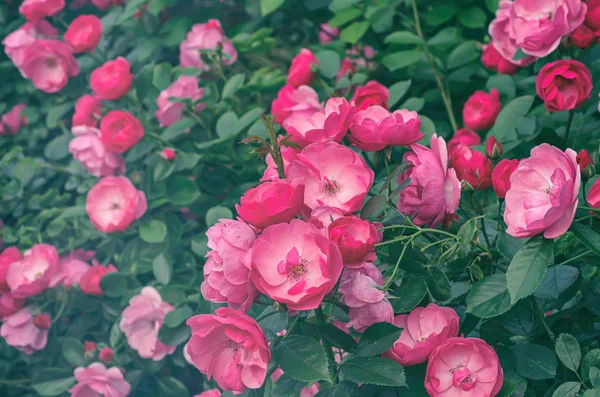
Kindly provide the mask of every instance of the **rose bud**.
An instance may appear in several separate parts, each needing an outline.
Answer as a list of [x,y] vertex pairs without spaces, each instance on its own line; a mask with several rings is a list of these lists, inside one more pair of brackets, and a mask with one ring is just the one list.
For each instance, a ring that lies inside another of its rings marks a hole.
[[90,85],[97,98],[103,100],[115,100],[121,98],[130,90],[134,77],[130,70],[130,64],[124,57],[118,57],[117,59],[109,61],[92,71],[90,79]]
[[73,47],[74,53],[93,52],[100,41],[103,31],[102,23],[100,19],[94,15],[80,15],[72,21],[64,35],[64,40]]
[[92,353],[96,351],[97,349],[95,342],[91,341],[85,341],[84,344],[84,354],[86,354],[86,355],[91,352]]
[[389,89],[376,81],[369,81],[363,86],[357,88],[351,100],[355,102],[356,110],[359,111],[364,110],[375,105],[380,106],[387,110],[388,106],[389,94]]
[[455,147],[459,144],[463,144],[469,146],[476,146],[481,144],[481,139],[479,135],[475,132],[467,128],[461,128],[455,132],[454,136],[449,140],[447,145],[448,147],[448,152],[451,153]]
[[476,91],[466,102],[463,108],[462,115],[465,126],[474,130],[484,130],[492,126],[501,110],[500,96],[497,89],[492,89],[489,94],[484,91]]
[[569,38],[568,43],[573,45],[576,47],[584,49],[592,45],[596,40],[596,36],[594,31],[584,24],[582,24],[572,32]]
[[72,127],[83,126],[96,127],[101,114],[102,104],[100,100],[90,95],[86,94],[79,98],[75,104],[75,111],[72,120]]
[[105,347],[100,351],[99,355],[99,359],[104,362],[107,363],[113,360],[114,354],[113,350],[109,347]]
[[497,141],[495,137],[493,136],[492,136],[487,140],[486,145],[486,153],[488,157],[492,159],[496,159],[500,157],[503,153],[503,149],[501,143]]
[[510,177],[519,165],[519,160],[514,159],[512,160],[506,159],[502,159],[496,166],[492,172],[492,180],[493,188],[496,194],[500,199],[504,199],[507,193],[511,186]]
[[144,127],[138,119],[130,113],[126,111],[116,110],[110,110],[102,119],[100,123],[100,138],[108,149],[116,153],[124,153],[139,142],[144,135]]
[[516,73],[520,68],[519,66],[505,59],[496,49],[493,44],[482,45],[482,53],[481,60],[483,65],[487,68],[495,71],[499,73],[504,74],[512,75]]
[[38,328],[44,330],[46,330],[50,328],[52,322],[50,317],[48,314],[39,312],[33,319],[33,324]]
[[591,73],[585,65],[577,61],[568,59],[547,63],[540,71],[536,79],[536,90],[538,95],[543,101],[548,112],[554,112],[570,110],[580,107],[590,96],[593,88]]
[[340,250],[345,267],[354,268],[362,266],[364,261],[375,262],[375,253],[372,252],[375,244],[380,241],[380,237],[376,225],[366,220],[363,220],[355,216],[346,216],[333,221],[328,227],[330,240],[334,242]]
[[100,282],[103,276],[108,273],[117,272],[117,270],[114,266],[110,264],[106,267],[99,264],[98,262],[94,261],[93,265],[82,277],[80,281],[80,287],[83,292],[90,295],[98,296],[102,296],[104,295],[103,291],[100,286]]
[[581,174],[583,179],[588,179],[595,175],[595,165],[593,160],[590,154],[586,149],[582,149],[576,156],[577,164],[579,165]]
[[171,148],[165,148],[161,153],[161,155],[164,159],[168,161],[172,161],[176,159],[176,152]]
[[315,75],[312,69],[312,65],[318,65],[319,63],[313,52],[303,47],[298,55],[295,56],[292,60],[288,75],[287,83],[294,87],[298,87],[304,85],[310,85],[314,79]]
[[53,16],[59,13],[65,6],[65,0],[24,0],[20,6],[19,11],[27,20],[32,21],[40,20],[46,18],[44,17]]
[[465,145],[460,144],[456,146],[451,154],[450,162],[451,166],[456,172],[458,179],[465,183],[463,190],[483,190],[489,188],[492,184],[491,176],[492,170],[492,165],[489,159],[483,154]]

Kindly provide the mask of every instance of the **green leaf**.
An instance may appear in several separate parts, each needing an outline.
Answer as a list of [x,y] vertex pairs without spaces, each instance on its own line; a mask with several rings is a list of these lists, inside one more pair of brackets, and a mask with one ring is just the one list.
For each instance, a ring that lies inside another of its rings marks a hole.
[[589,351],[584,357],[581,364],[581,374],[584,381],[589,381],[589,374],[591,367],[595,367],[600,369],[600,349],[596,348]]
[[177,206],[186,206],[192,203],[201,195],[198,187],[195,183],[184,176],[177,175],[167,179],[167,197],[171,203]]
[[585,391],[581,397],[600,397],[600,388],[596,388],[592,389],[589,389]]
[[168,313],[167,314],[164,320],[164,324],[168,327],[172,328],[180,325],[192,316],[193,312],[189,306],[185,305],[178,308]]
[[462,225],[459,230],[457,234],[458,239],[460,244],[464,246],[469,246],[473,239],[477,230],[477,218],[471,218]]
[[160,391],[160,395],[163,396],[184,397],[189,396],[189,392],[186,386],[182,382],[175,378],[170,376],[162,376],[157,379],[157,383]]
[[403,281],[402,285],[392,292],[392,295],[398,299],[390,299],[395,313],[407,313],[414,309],[423,299],[427,294],[428,288],[426,282],[421,279],[410,279],[412,280]]
[[388,106],[390,109],[396,104],[405,96],[409,89],[413,81],[409,79],[410,80],[406,80],[398,82],[389,87],[389,93]]
[[343,29],[340,33],[340,39],[345,42],[352,44],[356,44],[360,39],[367,31],[370,25],[368,21],[362,21],[358,22],[355,22]]
[[59,121],[66,115],[66,113],[74,109],[73,103],[66,103],[60,105],[54,106],[48,113],[46,117],[46,125],[49,129],[53,129],[59,125]]
[[165,160],[157,162],[154,168],[153,173],[153,179],[156,183],[164,180],[170,176],[175,170],[175,162]]
[[328,366],[328,361],[324,350],[321,344],[314,339],[306,336],[298,336],[294,335],[283,339],[277,343],[276,342],[272,348],[273,357],[277,363],[286,374],[297,380],[308,382],[313,382],[321,380],[325,380],[331,382]]
[[178,326],[180,327],[171,328],[164,326],[160,328],[159,335],[158,334],[160,340],[168,346],[176,346],[188,341],[191,335],[191,328],[185,325]]
[[376,323],[366,329],[357,345],[356,352],[357,356],[366,357],[375,356],[380,354],[389,349],[400,336],[402,329],[390,323],[384,322]]
[[63,341],[62,350],[64,358],[72,365],[76,367],[86,367],[87,363],[84,356],[84,347],[82,343],[78,340],[70,337],[66,337]]
[[403,109],[411,110],[416,112],[420,111],[423,107],[425,103],[425,99],[420,97],[411,97],[406,100],[401,106],[400,104],[400,108]]
[[597,388],[600,388],[600,369],[599,369],[595,367],[591,367],[589,371],[589,380],[592,385]]
[[327,323],[324,328],[320,328],[323,338],[329,341],[332,346],[336,347],[345,351],[350,351],[356,346],[356,342],[353,337],[337,327],[331,323]]
[[151,219],[144,222],[140,226],[139,231],[139,235],[141,239],[149,243],[160,243],[164,241],[166,237],[167,233],[167,228],[164,222],[156,219]]
[[109,343],[112,348],[115,348],[123,339],[124,335],[120,328],[120,326],[119,321],[116,321],[112,326],[110,330],[109,339]]
[[361,16],[363,12],[359,9],[354,7],[348,7],[336,12],[334,16],[329,20],[328,25],[332,27],[338,27],[343,25]]
[[169,283],[171,276],[172,271],[170,262],[165,255],[161,253],[153,260],[153,273],[156,280],[165,285]]
[[448,58],[447,65],[448,69],[453,69],[468,63],[475,60],[479,58],[480,54],[476,47],[476,41],[465,41],[456,47],[450,54]]
[[451,295],[451,288],[449,279],[443,271],[437,267],[433,266],[435,267],[430,267],[426,279],[427,284],[430,292],[435,299],[443,301],[450,299]]
[[220,206],[211,207],[207,212],[205,216],[205,220],[207,227],[209,227],[217,223],[219,219],[224,218],[228,219],[232,219],[233,215],[230,209]]
[[495,88],[502,94],[508,96],[512,98],[516,95],[516,86],[514,81],[512,77],[508,75],[502,74],[496,74],[489,78],[486,84],[486,89],[490,91]]
[[560,334],[556,340],[555,347],[556,354],[562,363],[569,369],[577,373],[582,356],[580,347],[576,339],[572,335],[568,334]]
[[32,384],[33,389],[41,396],[57,396],[65,392],[77,382],[73,375],[73,371],[69,369],[55,368],[45,368],[36,373],[33,377]]
[[124,274],[117,272],[111,272],[104,275],[100,281],[100,287],[104,293],[108,297],[118,297],[123,295],[127,290],[127,278]]
[[578,240],[579,240],[589,249],[596,255],[600,256],[600,235],[590,228],[583,225],[579,223],[574,222],[570,229]]
[[524,52],[521,48],[518,48],[513,58],[514,61],[518,61],[526,58],[530,56]]
[[486,16],[485,12],[478,7],[467,7],[469,8],[460,9],[458,13],[458,19],[460,23],[466,27],[475,29],[484,27],[486,23]]
[[515,370],[522,376],[529,379],[537,380],[553,378],[555,375],[558,363],[557,362],[554,352],[543,346],[530,343],[528,344],[520,344],[512,346],[511,349],[518,358],[515,363]]
[[271,306],[269,306],[259,315],[264,318],[258,323],[261,327],[261,328],[271,330],[274,334],[283,330],[286,328],[288,321],[288,312],[279,312],[275,313],[275,309]]
[[196,121],[191,118],[184,117],[169,126],[165,129],[161,135],[162,138],[169,141],[183,134],[196,124]]
[[493,135],[499,142],[507,142],[517,140],[518,136],[516,130],[520,118],[526,115],[531,107],[535,98],[531,95],[515,98],[502,108],[493,126],[487,134],[487,138],[489,138]]
[[268,15],[270,14],[282,6],[285,2],[285,0],[260,0],[260,6],[261,14],[263,17]]
[[167,62],[163,62],[155,67],[153,71],[153,75],[152,82],[155,87],[160,91],[166,89],[171,83],[171,65]]
[[480,318],[488,318],[495,317],[508,311],[512,306],[509,293],[507,287],[506,278],[505,274],[499,273],[487,277],[473,285],[466,298],[467,312],[471,313]]
[[575,282],[579,276],[579,272],[577,268],[566,265],[556,265],[558,266],[553,266],[547,270],[541,283],[535,292],[536,296],[546,299],[557,299],[562,292],[563,292]]
[[24,157],[18,161],[12,170],[12,176],[17,179],[21,182],[21,186],[26,186],[36,175],[39,170],[39,166],[37,162],[32,158],[28,157]]
[[44,149],[44,155],[47,159],[55,161],[65,159],[69,154],[68,145],[72,138],[72,136],[65,134],[55,138],[46,145]]
[[406,386],[406,379],[404,373],[404,368],[399,364],[391,360],[380,357],[357,357],[347,361],[340,366],[340,370],[346,380],[350,380],[357,383],[362,383],[393,387],[399,387]]
[[577,396],[581,387],[581,383],[577,382],[567,382],[558,386],[552,395],[552,397],[572,397]]
[[327,78],[332,79],[335,77],[340,67],[341,60],[339,55],[337,52],[329,50],[323,50],[316,53],[315,56],[319,62],[319,68],[321,75]]
[[553,240],[544,239],[541,235],[530,239],[523,246],[514,256],[507,270],[506,277],[508,290],[513,304],[519,300],[532,294],[540,284],[548,267],[554,263],[553,245]]
[[244,84],[246,76],[242,73],[239,73],[232,76],[224,85],[221,97],[222,99],[226,99],[236,93]]
[[512,260],[514,256],[523,245],[525,240],[513,237],[504,231],[499,233],[498,240],[496,244],[497,249],[503,257],[510,261]]
[[421,38],[411,32],[405,31],[397,31],[399,32],[394,32],[390,34],[385,38],[384,42],[388,44],[421,44],[422,42]]
[[429,40],[428,44],[432,46],[443,45],[447,45],[459,43],[463,41],[461,30],[459,28],[451,26],[444,29],[440,31]]
[[238,131],[237,126],[238,120],[237,116],[234,112],[230,111],[220,116],[217,122],[216,127],[216,131],[218,135],[221,139],[225,139],[234,136]]
[[422,56],[422,52],[419,50],[410,50],[408,51],[401,51],[397,52],[384,56],[382,60],[382,64],[392,71],[392,72],[409,66],[419,61]]

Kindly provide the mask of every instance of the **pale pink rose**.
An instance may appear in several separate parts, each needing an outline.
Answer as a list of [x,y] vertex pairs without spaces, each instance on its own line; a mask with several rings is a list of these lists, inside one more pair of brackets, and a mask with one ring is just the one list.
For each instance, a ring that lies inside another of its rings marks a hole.
[[290,164],[286,170],[288,178],[304,185],[305,189],[304,205],[311,210],[322,205],[327,205],[336,209],[345,214],[350,214],[360,209],[368,192],[372,186],[374,178],[374,173],[366,164],[362,157],[351,149],[347,147],[334,142],[309,144]]
[[441,307],[435,304],[431,303],[426,308],[418,307],[408,314],[402,314],[395,317],[394,324],[403,330],[399,338],[390,349],[383,354],[383,356],[398,362],[404,366],[415,365],[427,361],[432,351],[445,340],[458,335],[459,327],[459,318],[456,312],[452,309],[448,307]]
[[327,228],[331,223],[337,219],[342,218],[344,215],[338,210],[329,206],[323,205],[314,208],[308,217],[307,222],[313,224],[319,228]]
[[353,327],[355,331],[362,332],[374,323],[383,322],[388,322],[393,323],[394,319],[394,313],[391,304],[386,297],[386,292],[378,288],[383,286],[383,276],[377,267],[371,263],[365,263],[362,268],[352,269],[346,269],[342,275],[338,290],[341,295],[340,302],[350,308],[348,315],[350,319],[346,326],[349,328]]
[[512,1],[508,0],[501,0],[494,20],[490,24],[488,30],[489,33],[492,38],[492,45],[504,59],[518,66],[527,66],[534,62],[537,58],[533,56],[528,56],[518,61],[513,59],[519,47],[515,40],[511,25],[510,14],[510,10],[512,6]]
[[429,148],[419,144],[411,145],[411,151],[405,154],[404,159],[409,165],[408,169],[397,178],[400,185],[410,177],[410,184],[401,192],[397,205],[398,210],[403,214],[411,216],[414,223],[420,226],[429,225],[434,228],[440,225],[448,214],[453,214],[458,207],[460,200],[461,186],[454,169],[448,167],[448,153],[444,139],[434,134],[431,139]]
[[208,229],[206,233],[208,240],[208,246],[211,250],[206,255],[207,260],[204,266],[204,280],[201,286],[202,295],[207,300],[214,302],[227,302],[230,307],[247,313],[258,293],[250,277],[250,258],[252,245],[256,238],[256,234],[250,226],[243,222],[229,219],[220,219],[218,223]]
[[175,309],[172,305],[162,300],[158,292],[152,286],[147,286],[142,289],[140,294],[130,299],[129,306],[124,309],[120,324],[120,328],[127,338],[128,343],[131,348],[137,351],[140,357],[159,361],[174,352],[176,346],[168,346],[161,342],[158,336],[159,331],[164,322],[164,319],[168,313]]
[[37,244],[23,254],[23,258],[10,264],[6,277],[7,283],[14,298],[23,299],[37,295],[49,287],[50,281],[58,269],[59,257],[56,248],[47,244]]
[[318,228],[301,220],[294,219],[289,223],[281,223],[267,227],[254,243],[252,250],[251,271],[252,279],[258,290],[267,295],[272,299],[281,303],[285,303],[291,310],[310,310],[318,307],[326,294],[331,291],[339,279],[343,266],[341,255],[337,246],[328,239],[327,230]]
[[446,340],[434,350],[429,359],[425,379],[425,388],[431,397],[471,396],[488,397],[495,397],[502,387],[504,376],[497,354],[485,341],[477,338],[464,338],[454,337]]
[[207,23],[199,24],[195,24],[187,35],[185,40],[180,44],[180,67],[196,67],[207,72],[211,67],[210,63],[205,63],[204,59],[208,54],[201,54],[199,50],[210,50],[221,51],[222,63],[225,65],[231,65],[237,60],[238,54],[232,43],[226,36],[220,22],[215,19],[210,19]]
[[329,23],[325,23],[320,25],[320,29],[318,34],[319,38],[320,44],[326,44],[336,40],[339,35],[339,31],[340,31],[339,27],[332,27],[327,24]]
[[82,276],[92,267],[87,263],[85,261],[87,257],[86,255],[83,259],[79,252],[75,251],[60,258],[58,271],[54,275],[48,285],[52,288],[62,283],[67,288],[75,284],[80,283]]
[[23,76],[30,79],[35,87],[47,93],[54,93],[63,89],[68,82],[69,78],[79,75],[79,65],[73,54],[72,48],[66,43],[56,40],[48,40],[38,39],[33,43],[26,47],[22,54],[22,63],[20,67]]
[[74,375],[77,380],[77,384],[70,388],[71,397],[89,397],[93,396],[116,397],[125,397],[131,392],[131,386],[124,378],[124,373],[117,367],[113,367],[108,369],[101,363],[96,362],[89,365],[87,368],[79,367],[74,370]]
[[275,121],[285,128],[287,124],[287,120],[296,118],[307,119],[317,112],[321,112],[325,110],[319,101],[318,94],[310,86],[302,85],[296,88],[291,85],[287,84],[279,90],[277,98],[272,102],[271,113]]
[[506,207],[504,215],[504,219],[508,227],[507,231],[512,237],[525,238],[542,233],[546,239],[554,239],[565,233],[573,222],[578,203],[578,195],[581,183],[581,177],[579,167],[576,160],[577,153],[571,149],[564,151],[545,143],[532,149],[530,158],[522,159],[510,178],[510,188],[506,194]]
[[21,114],[26,108],[26,104],[19,104],[14,106],[11,110],[3,115],[0,120],[0,136],[5,135],[13,135],[17,134],[21,127],[27,125],[26,117]]
[[112,233],[122,231],[128,228],[134,220],[140,218],[147,211],[147,202],[144,192],[137,190],[128,178],[121,176],[117,177],[113,176],[105,176],[91,188],[87,195],[86,204],[86,211],[93,225],[100,231],[106,233]]
[[0,292],[0,320],[4,319],[5,317],[14,313],[21,309],[25,302],[25,299],[15,299],[10,292]]
[[188,319],[186,324],[191,327],[192,336],[185,348],[194,366],[209,379],[214,378],[218,385],[225,391],[231,391],[235,394],[241,394],[246,388],[257,389],[261,387],[265,381],[268,365],[271,355],[265,335],[263,331],[254,319],[240,312],[227,308],[218,308],[214,315],[210,314],[197,315]]
[[354,216],[346,216],[335,220],[328,226],[330,240],[334,242],[340,250],[345,267],[352,268],[361,267],[364,262],[374,262],[376,258],[373,251],[376,243],[380,242],[382,236],[378,233],[377,228],[378,225]]
[[[305,387],[301,389],[299,397],[314,397],[320,390],[319,384],[320,383],[316,382],[311,385]],[[273,383],[276,383],[277,381],[284,373],[282,369],[278,367],[271,375],[271,379]],[[281,334],[277,336],[282,336]]]
[[5,318],[0,329],[0,336],[3,337],[8,345],[12,346],[28,355],[30,355],[39,350],[43,350],[46,345],[48,336],[48,328],[38,328],[34,323],[34,318],[29,307],[26,307],[13,314],[10,315]]
[[53,16],[59,13],[65,6],[65,0],[24,0],[20,6],[19,11],[27,20],[32,21],[40,20],[44,18],[49,16]]
[[407,146],[417,142],[425,135],[420,131],[421,121],[416,112],[404,109],[395,111],[391,113],[381,106],[373,105],[357,113],[352,124],[350,126],[351,133],[348,137],[353,145],[364,151],[378,151],[383,149],[388,146]]
[[[277,166],[270,153],[266,155],[265,161],[267,166],[260,181],[264,181],[275,180],[279,179],[278,171]],[[294,160],[299,152],[299,149],[287,146],[280,146],[280,150],[282,155],[283,161],[283,166],[286,173],[289,166],[292,160]],[[282,137],[278,140],[281,141]]]
[[69,151],[78,162],[93,175],[98,178],[117,173],[125,173],[125,164],[123,158],[120,154],[108,150],[100,138],[100,132],[97,128],[80,125],[80,126],[72,128],[72,133],[76,136],[69,142]]
[[[158,108],[155,115],[162,127],[169,126],[180,120],[186,107],[186,103],[176,102],[172,102],[169,98],[189,98],[193,103],[204,97],[204,89],[198,87],[198,78],[196,77],[182,75],[172,84],[167,88],[161,92],[156,101]],[[203,102],[193,107],[198,111],[204,109],[206,105]]]
[[[221,392],[217,389],[211,389],[198,394],[197,394],[193,397],[221,397]],[[185,348],[184,350],[184,354],[186,352]]]
[[58,37],[58,30],[51,25],[47,20],[40,20],[38,21],[31,21],[24,24],[20,28],[6,36],[2,42],[5,47],[5,53],[13,62],[16,67],[20,69],[23,63],[23,55],[26,48],[38,39],[48,39]]

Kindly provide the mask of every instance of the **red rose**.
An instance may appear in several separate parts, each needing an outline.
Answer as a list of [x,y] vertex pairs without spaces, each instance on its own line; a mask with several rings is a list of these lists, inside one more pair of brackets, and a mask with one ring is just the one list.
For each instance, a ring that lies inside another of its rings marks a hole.
[[103,29],[101,21],[99,18],[93,15],[81,15],[74,19],[69,26],[64,36],[64,40],[73,47],[74,53],[80,53],[89,51],[93,52],[102,37]]
[[516,73],[520,68],[519,66],[503,58],[493,45],[489,44],[482,47],[482,53],[481,60],[483,65],[487,68],[499,72],[497,73],[512,75]]
[[511,186],[510,177],[519,165],[519,160],[514,159],[512,160],[506,159],[502,159],[496,166],[492,172],[492,180],[493,188],[496,194],[499,198],[504,199],[508,190],[509,190]]
[[593,87],[591,74],[587,67],[583,64],[574,60],[566,59],[553,62],[546,65],[540,70],[536,80],[536,88],[538,96],[542,99],[548,112],[554,112],[570,110],[580,107],[590,96]]
[[103,276],[108,273],[113,272],[117,272],[117,270],[112,264],[106,267],[96,263],[82,276],[80,283],[81,290],[85,293],[90,295],[99,296],[103,296],[103,291],[100,287],[100,282]]
[[351,100],[355,102],[356,110],[357,112],[366,109],[371,106],[376,105],[383,107],[384,109],[388,109],[389,89],[376,81],[369,81],[364,86],[357,88]]
[[112,361],[113,357],[114,357],[114,353],[112,349],[108,347],[105,347],[100,351],[99,356],[100,360],[107,363],[111,361]]
[[115,100],[124,96],[129,90],[133,82],[134,76],[131,72],[129,63],[123,56],[108,62],[96,69],[91,73],[90,84],[92,89],[98,98],[102,100]]
[[587,48],[593,44],[596,40],[595,32],[586,25],[582,23],[579,27],[572,32],[569,38],[569,43],[579,48]]
[[288,74],[288,78],[287,82],[294,87],[297,87],[303,85],[310,85],[315,77],[312,68],[312,64],[318,65],[319,63],[313,52],[308,49],[303,48],[297,56],[293,58]]
[[587,149],[583,149],[577,154],[576,159],[578,166],[579,164],[581,174],[583,179],[588,179],[595,175],[595,165],[593,160]]
[[45,329],[49,329],[51,325],[51,319],[49,315],[44,313],[38,313],[33,319],[33,323],[37,328],[45,330]]
[[112,110],[103,117],[100,124],[100,128],[101,132],[100,137],[103,143],[112,151],[118,153],[124,153],[136,144],[144,135],[144,129],[140,121],[129,112],[118,110]]
[[463,121],[466,127],[476,130],[484,130],[492,126],[501,110],[500,96],[498,90],[492,89],[490,93],[483,91],[476,91],[466,102],[463,108]]
[[451,166],[456,172],[458,179],[467,183],[462,189],[473,190],[481,190],[489,188],[492,184],[491,176],[492,170],[492,165],[490,161],[484,154],[479,152],[464,144],[459,144],[454,149],[451,154],[450,162]]

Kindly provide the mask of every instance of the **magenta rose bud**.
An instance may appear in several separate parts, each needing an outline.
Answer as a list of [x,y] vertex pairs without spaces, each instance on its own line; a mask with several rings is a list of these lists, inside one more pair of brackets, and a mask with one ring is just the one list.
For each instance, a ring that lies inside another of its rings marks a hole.
[[161,155],[164,159],[168,161],[172,161],[176,159],[176,153],[174,149],[170,148],[164,148],[161,153]]
[[134,220],[140,218],[146,212],[147,206],[146,196],[143,192],[136,189],[129,179],[123,176],[106,176],[93,186],[87,194],[86,205],[86,211],[93,225],[100,231],[106,233],[112,233],[126,230]]
[[272,102],[271,109],[271,113],[275,121],[285,128],[286,126],[286,120],[295,118],[308,119],[315,113],[325,111],[319,101],[318,94],[310,86],[302,85],[296,88],[288,83],[279,90],[277,98]]
[[51,325],[51,318],[48,314],[44,313],[38,313],[33,319],[33,323],[38,329],[45,330],[49,329]]
[[91,341],[85,341],[84,344],[84,354],[86,357],[86,359],[93,356],[93,353],[95,353],[97,349],[95,342]]
[[484,130],[492,126],[501,110],[501,106],[499,93],[497,89],[492,89],[489,94],[484,91],[477,91],[469,97],[464,106],[462,111],[463,121],[466,127],[475,130]]
[[226,36],[220,22],[215,19],[210,19],[207,23],[193,25],[191,30],[187,33],[186,38],[180,45],[180,67],[196,67],[204,71],[209,71],[213,66],[210,62],[206,62],[206,55],[202,54],[199,50],[221,50],[221,62],[226,66],[233,64],[237,60],[238,54],[231,41]]
[[376,225],[368,221],[355,216],[346,216],[335,220],[328,226],[330,240],[334,242],[338,247],[341,253],[343,261],[345,267],[354,268],[362,266],[364,261],[375,262],[375,253],[372,252],[376,243],[380,241],[380,237]]
[[90,85],[97,98],[101,100],[116,100],[126,95],[129,91],[133,82],[134,76],[131,72],[129,63],[124,57],[119,57],[114,60],[108,61],[101,66],[92,71],[90,78]]
[[131,392],[131,386],[124,378],[124,374],[120,368],[114,367],[108,369],[101,363],[96,362],[89,365],[87,368],[79,367],[74,370],[74,375],[77,381],[75,385],[68,390],[72,397],[83,397],[93,395],[99,395],[98,390],[102,390],[102,395],[114,397],[126,397]]
[[593,159],[589,153],[586,149],[582,149],[576,156],[576,160],[581,172],[582,179],[588,179],[595,175],[595,165]]
[[503,385],[504,375],[497,354],[485,341],[477,338],[465,338],[453,337],[445,341],[434,350],[429,359],[425,377],[425,388],[431,397],[470,395],[475,395],[483,397],[493,397],[497,395]]
[[503,153],[503,148],[500,142],[498,142],[494,136],[492,136],[487,140],[486,145],[486,153],[488,157],[492,159],[496,159],[500,157]]
[[568,59],[553,62],[546,65],[539,71],[536,81],[536,90],[538,95],[543,101],[548,112],[553,112],[564,111],[578,108],[590,97],[593,87],[592,78],[589,70],[585,65],[577,61]]
[[14,31],[5,37],[2,42],[6,54],[13,62],[17,68],[21,69],[24,59],[24,55],[25,49],[39,39],[49,39],[58,37],[59,34],[57,29],[52,26],[47,20],[39,20],[37,21],[31,21],[24,24],[18,29]]
[[72,128],[72,131],[75,136],[69,143],[69,151],[78,162],[93,175],[98,178],[109,175],[113,175],[118,172],[125,173],[125,163],[122,156],[109,150],[100,138],[100,130],[92,127],[82,126]]
[[258,290],[278,302],[286,304],[290,310],[311,310],[318,307],[326,294],[331,291],[339,279],[343,266],[342,258],[339,250],[335,244],[329,240],[327,230],[319,229],[315,226],[300,220],[295,219],[288,223],[281,223],[267,227],[253,244],[251,258],[251,274],[253,282]]
[[511,186],[506,195],[506,207],[504,215],[504,219],[508,227],[506,232],[516,238],[527,238],[542,233],[546,239],[554,239],[565,233],[572,224],[577,207],[581,178],[579,167],[576,160],[576,152],[571,149],[562,150],[545,143],[532,149],[530,158],[522,159],[510,179]]
[[55,93],[63,89],[68,82],[69,78],[78,75],[80,70],[79,65],[73,54],[72,48],[66,43],[56,40],[49,40],[39,39],[34,41],[31,45],[26,46],[22,54],[22,62],[20,66],[20,70],[23,76],[30,79],[35,87],[47,93]]
[[404,109],[395,111],[392,113],[388,112],[385,108],[377,105],[373,105],[364,110],[358,112],[354,118],[354,122],[350,126],[351,133],[348,137],[353,145],[364,151],[378,151],[383,149],[388,146],[407,146],[417,142],[425,135],[420,131],[421,121],[416,112]]
[[482,50],[481,61],[483,65],[487,68],[502,74],[512,75],[516,73],[520,68],[519,66],[505,59],[497,50],[493,44],[482,45]]
[[94,15],[80,15],[72,21],[64,35],[64,40],[73,47],[74,53],[93,52],[102,38],[103,30],[102,23],[100,19]]
[[475,132],[467,128],[461,128],[455,132],[454,136],[448,141],[448,152],[451,153],[457,145],[462,144],[469,146],[476,146],[481,144],[481,139],[479,135]]
[[355,104],[357,111],[361,111],[367,109],[371,106],[379,106],[385,109],[388,109],[389,89],[376,81],[369,81],[363,86],[357,88],[351,100]]
[[11,110],[4,114],[0,119],[0,136],[7,135],[16,135],[21,128],[27,124],[26,118],[22,114],[27,106],[24,104],[19,104],[12,107]]
[[109,347],[104,347],[99,353],[99,359],[105,363],[109,363],[113,359],[114,355],[114,351]]
[[259,229],[263,229],[273,224],[285,222],[289,222],[299,214],[302,208],[304,200],[304,185],[299,185],[293,182],[286,180],[277,180],[270,182],[265,182],[254,188],[249,189],[240,199],[240,204],[235,206],[239,217],[253,226]]
[[102,102],[97,98],[86,94],[79,98],[75,104],[75,111],[72,120],[72,127],[82,126],[96,127],[101,116]]
[[35,21],[43,19],[49,16],[53,16],[59,13],[65,6],[65,0],[24,0],[20,6],[19,11],[27,20],[31,21]]
[[8,284],[6,279],[8,270],[10,265],[14,262],[16,262],[22,259],[21,251],[16,247],[8,247],[4,249],[0,255],[0,292],[9,292],[10,288]]
[[192,335],[185,349],[193,365],[209,379],[214,378],[219,387],[225,391],[232,391],[236,394],[241,394],[246,388],[253,389],[259,389],[264,383],[271,354],[265,334],[256,321],[252,318],[240,312],[227,308],[219,308],[213,314],[203,314],[194,316],[187,320],[186,324],[190,326]]
[[506,159],[502,159],[496,166],[492,172],[492,180],[493,188],[496,194],[500,199],[504,199],[507,193],[511,186],[511,176],[517,168],[519,164],[519,160],[514,159],[512,160]]
[[47,341],[49,332],[48,328],[38,328],[34,323],[34,318],[29,307],[26,307],[6,317],[3,321],[0,331],[0,335],[8,345],[12,346],[28,355],[30,355],[45,348]]
[[466,184],[462,187],[466,190],[483,190],[489,188],[492,184],[491,176],[492,170],[492,165],[490,160],[482,153],[475,150],[468,146],[460,144],[455,147],[450,156],[450,166],[454,169],[459,180]]
[[315,75],[313,71],[313,65],[318,65],[319,63],[317,59],[311,50],[304,48],[293,58],[288,73],[287,84],[288,84],[294,87],[298,87],[304,85],[310,85],[314,79]]
[[103,117],[100,123],[100,138],[108,150],[117,153],[124,153],[139,142],[144,135],[144,128],[140,121],[130,113],[126,111],[116,110],[111,110]]
[[426,307],[418,307],[408,314],[402,314],[395,317],[394,324],[403,330],[399,338],[390,349],[382,355],[397,362],[404,366],[414,365],[426,362],[433,350],[446,340],[457,336],[459,331],[459,317],[455,311],[448,307],[441,307],[435,304],[431,303]]
[[36,244],[29,250],[24,253],[23,258],[10,264],[6,276],[7,283],[10,288],[13,297],[19,299],[23,299],[37,295],[49,287],[50,280],[58,270],[59,258],[56,248],[47,244]]
[[319,36],[319,40],[320,44],[326,44],[331,42],[335,40],[339,35],[339,31],[340,31],[338,27],[332,27],[327,23],[320,25],[320,28],[318,36]]
[[250,277],[250,260],[252,246],[256,238],[254,230],[244,222],[228,219],[220,219],[218,223],[209,228],[206,233],[210,250],[206,256],[207,260],[204,266],[204,280],[200,288],[204,299],[217,303],[225,302],[231,307],[246,313],[250,310],[254,299],[258,293]]
[[[162,127],[170,126],[181,119],[186,107],[186,103],[176,102],[172,102],[169,98],[177,98],[190,99],[192,104],[204,97],[204,89],[198,87],[198,78],[196,77],[182,75],[172,84],[160,93],[156,101],[158,109],[154,114]],[[198,112],[205,108],[206,103],[199,103],[193,107]]]
[[108,273],[117,272],[117,270],[111,263],[107,266],[103,266],[96,262],[95,262],[80,279],[80,287],[83,292],[90,295],[99,296],[103,296],[104,293],[100,286],[100,282],[104,275]]
[[123,311],[120,324],[120,328],[127,338],[127,342],[132,349],[136,350],[140,357],[156,361],[160,361],[167,355],[172,354],[175,350],[176,346],[167,346],[158,338],[158,334],[161,327],[167,314],[175,309],[172,305],[163,301],[157,290],[150,286],[145,286],[139,294],[130,299],[129,304]]

